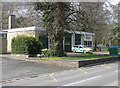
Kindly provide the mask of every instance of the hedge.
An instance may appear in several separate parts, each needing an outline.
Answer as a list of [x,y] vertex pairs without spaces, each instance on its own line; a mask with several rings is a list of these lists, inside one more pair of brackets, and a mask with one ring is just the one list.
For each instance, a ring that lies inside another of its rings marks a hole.
[[12,53],[15,54],[38,54],[42,51],[41,50],[42,43],[33,37],[19,36],[15,37],[12,39],[11,47],[12,49]]

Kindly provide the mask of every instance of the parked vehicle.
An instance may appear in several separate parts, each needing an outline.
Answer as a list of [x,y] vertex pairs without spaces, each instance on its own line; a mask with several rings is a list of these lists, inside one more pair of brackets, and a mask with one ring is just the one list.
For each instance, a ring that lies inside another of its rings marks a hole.
[[74,53],[77,52],[87,53],[91,53],[92,51],[92,49],[83,45],[74,45],[72,48],[72,50]]
[[99,49],[103,47],[104,46],[100,44],[96,46],[98,47],[96,48],[100,48]]
[[98,50],[101,51],[108,51],[109,49],[109,47],[104,46],[100,44],[98,45],[97,46]]

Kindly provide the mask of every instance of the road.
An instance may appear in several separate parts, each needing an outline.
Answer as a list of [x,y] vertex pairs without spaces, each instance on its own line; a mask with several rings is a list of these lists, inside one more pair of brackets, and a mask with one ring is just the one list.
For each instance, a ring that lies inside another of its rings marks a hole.
[[[47,74],[42,75],[40,74],[35,76],[22,78],[20,79],[14,79],[10,81],[3,82],[3,86],[62,86],[60,87],[67,86],[118,86],[118,71],[119,73],[118,67],[118,63],[117,62],[113,63],[105,64],[89,67],[83,67],[75,69],[72,69],[68,70],[68,69],[63,71],[62,69],[61,72],[54,72],[50,71],[52,72]],[[24,71],[28,69],[29,68],[22,70]],[[33,71],[38,71],[38,69],[37,69]],[[21,69],[19,68],[15,67],[17,68],[15,69]],[[30,69],[32,67],[31,65]],[[48,67],[49,69],[49,66]]]
[[10,80],[16,78],[21,78],[33,76],[37,75],[41,75],[48,74],[53,72],[57,72],[66,70],[70,70],[72,68],[64,67],[64,68],[59,66],[55,66],[42,64],[39,64],[31,62],[27,62],[22,60],[12,59],[6,58],[2,58],[2,80]]

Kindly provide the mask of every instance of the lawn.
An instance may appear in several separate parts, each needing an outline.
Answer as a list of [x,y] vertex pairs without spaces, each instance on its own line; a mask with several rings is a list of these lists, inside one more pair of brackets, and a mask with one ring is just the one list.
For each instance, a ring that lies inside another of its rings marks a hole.
[[115,57],[119,55],[102,55],[88,54],[81,54],[79,55],[71,55],[64,57],[43,57],[39,59],[49,59],[62,60],[82,60],[93,59],[98,58],[111,57]]

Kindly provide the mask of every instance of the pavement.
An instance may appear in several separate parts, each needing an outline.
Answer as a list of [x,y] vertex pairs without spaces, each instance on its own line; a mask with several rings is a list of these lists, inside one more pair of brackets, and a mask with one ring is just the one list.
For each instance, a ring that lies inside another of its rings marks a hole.
[[27,56],[27,55],[14,54],[9,53],[7,54],[0,54],[1,59],[3,57],[12,59],[23,60],[28,57]]
[[118,62],[113,63],[105,64],[89,67],[84,67],[75,69],[65,70],[67,71],[54,72],[50,71],[52,72],[47,74],[41,75],[39,73],[39,75],[17,79],[17,78],[10,81],[4,81],[2,85],[5,86],[57,86],[61,87],[66,86],[118,86],[118,73],[120,70],[118,70]]

